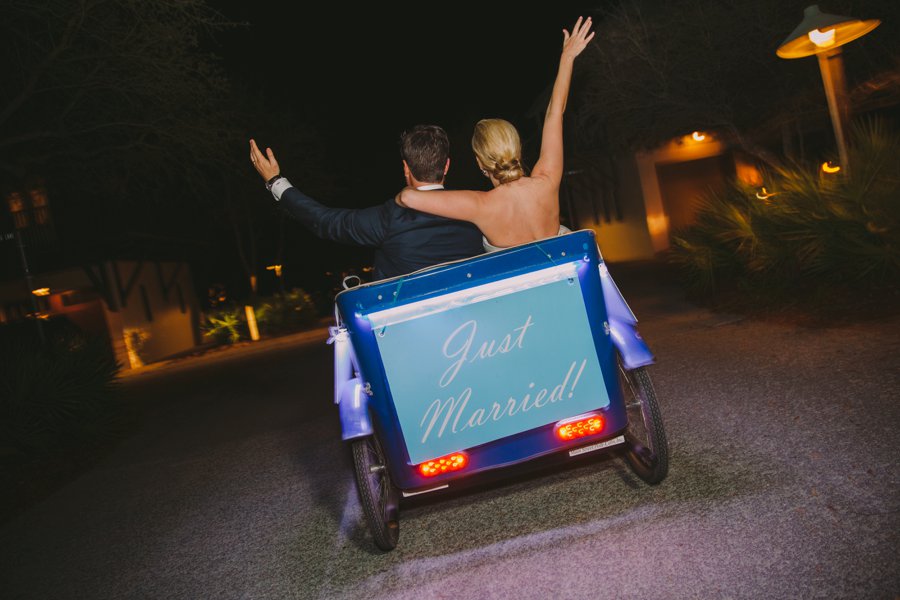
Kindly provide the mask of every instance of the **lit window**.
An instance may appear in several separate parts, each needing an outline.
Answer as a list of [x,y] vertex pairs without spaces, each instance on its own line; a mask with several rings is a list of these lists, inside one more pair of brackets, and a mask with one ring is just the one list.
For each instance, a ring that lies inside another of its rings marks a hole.
[[41,225],[47,224],[49,221],[50,214],[48,201],[46,191],[42,188],[32,190],[29,192],[35,223]]
[[13,192],[8,195],[7,199],[10,212],[13,218],[14,225],[16,229],[23,229],[29,226],[29,220],[24,199],[18,192]]

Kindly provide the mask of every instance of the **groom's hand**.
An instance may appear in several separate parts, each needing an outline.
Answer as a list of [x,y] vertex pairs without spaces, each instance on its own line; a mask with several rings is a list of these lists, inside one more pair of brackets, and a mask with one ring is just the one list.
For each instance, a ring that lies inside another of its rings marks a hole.
[[264,181],[268,181],[280,174],[280,168],[276,160],[273,152],[270,148],[266,148],[266,155],[263,155],[256,143],[252,138],[250,141],[250,159],[254,167]]

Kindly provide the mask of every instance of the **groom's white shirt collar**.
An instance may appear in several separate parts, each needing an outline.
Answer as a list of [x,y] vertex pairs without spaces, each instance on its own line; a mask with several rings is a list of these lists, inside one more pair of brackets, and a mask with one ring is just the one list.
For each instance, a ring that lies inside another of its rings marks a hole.
[[[284,177],[281,177],[274,182],[271,187],[271,192],[277,201],[280,201],[281,195],[287,188],[292,187],[291,183]],[[415,189],[422,191],[427,191],[431,190],[444,189],[443,184],[426,184],[428,185],[419,186]]]

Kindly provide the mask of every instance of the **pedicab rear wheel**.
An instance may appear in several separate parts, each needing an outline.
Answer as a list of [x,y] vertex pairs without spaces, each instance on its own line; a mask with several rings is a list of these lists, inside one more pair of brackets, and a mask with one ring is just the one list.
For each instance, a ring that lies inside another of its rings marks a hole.
[[620,384],[623,391],[628,420],[628,425],[625,435],[626,440],[624,453],[626,460],[634,473],[646,483],[657,484],[666,477],[668,470],[668,446],[660,410],[653,385],[646,367],[641,367],[631,370],[626,370],[619,359],[618,366]]
[[376,436],[372,435],[352,441],[352,451],[357,489],[367,524],[373,536],[376,547],[388,552],[396,547],[399,537],[399,491],[392,483],[383,450]]

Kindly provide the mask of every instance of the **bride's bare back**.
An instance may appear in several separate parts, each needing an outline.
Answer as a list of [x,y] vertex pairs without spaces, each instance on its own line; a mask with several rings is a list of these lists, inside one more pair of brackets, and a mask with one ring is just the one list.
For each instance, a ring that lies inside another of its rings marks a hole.
[[484,207],[480,215],[475,216],[475,223],[492,245],[500,247],[509,247],[557,235],[559,228],[559,206],[558,197],[559,183],[545,176],[523,177],[515,181],[501,185],[485,194]]

